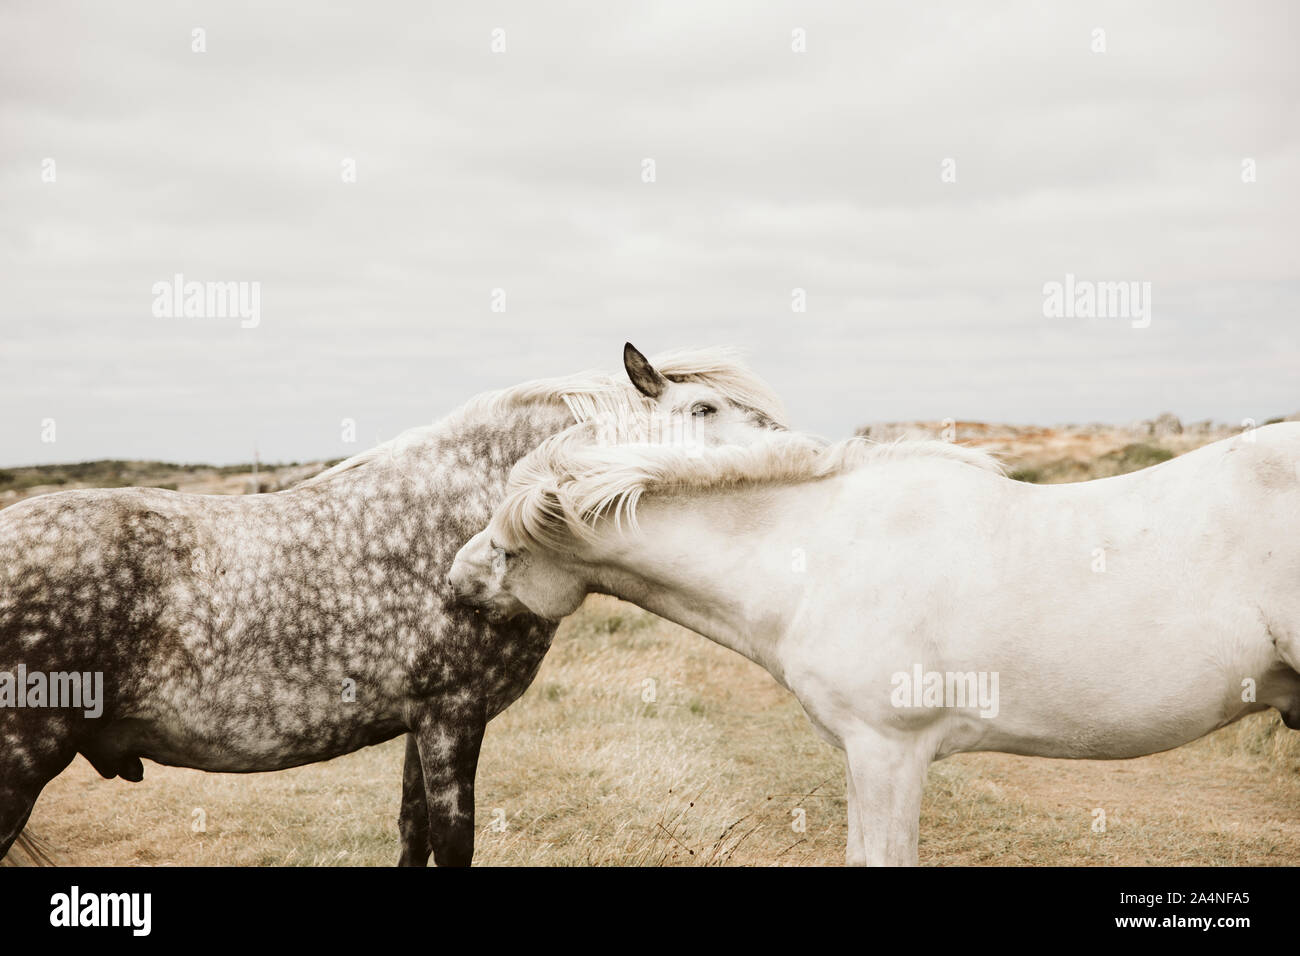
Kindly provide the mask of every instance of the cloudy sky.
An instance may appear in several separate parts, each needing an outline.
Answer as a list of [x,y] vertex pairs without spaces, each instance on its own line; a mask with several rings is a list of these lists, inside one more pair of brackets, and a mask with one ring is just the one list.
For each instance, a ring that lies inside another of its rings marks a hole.
[[[219,462],[337,457],[443,414],[477,392],[527,379],[616,364],[625,338],[649,352],[690,344],[737,344],[786,398],[796,425],[838,438],[863,421],[955,417],[1022,422],[1129,421],[1169,410],[1187,419],[1261,419],[1300,410],[1300,19],[1295,3],[740,3],[326,3],[10,2],[0,8],[0,465],[120,457]],[[1085,282],[1150,282],[1150,318],[1044,316],[1044,285],[1070,274]],[[187,281],[260,283],[260,318],[156,316],[153,286],[180,273]],[[342,443],[342,419],[356,419],[358,444]]]

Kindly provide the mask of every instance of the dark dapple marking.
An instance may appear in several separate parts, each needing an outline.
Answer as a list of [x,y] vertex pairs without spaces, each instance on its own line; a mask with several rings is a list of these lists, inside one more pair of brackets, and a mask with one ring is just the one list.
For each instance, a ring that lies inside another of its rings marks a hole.
[[[327,759],[408,733],[400,821],[401,865],[469,864],[474,840],[474,777],[484,726],[529,687],[552,640],[556,625],[527,615],[496,623],[454,602],[445,577],[458,548],[489,520],[513,463],[574,420],[562,396],[586,390],[635,394],[628,384],[603,376],[533,383],[479,398],[441,422],[369,451],[290,491],[241,497],[205,496],[150,489],[69,491],[32,498],[0,512],[0,671],[103,672],[104,714],[92,720],[75,710],[0,707],[0,859],[19,835],[42,788],[81,752],[104,777],[143,778],[142,760],[227,773],[276,770]],[[688,352],[660,367],[673,380],[712,382],[707,361]],[[750,374],[732,363],[715,370],[724,377]],[[355,681],[355,702],[343,701],[344,680]]]

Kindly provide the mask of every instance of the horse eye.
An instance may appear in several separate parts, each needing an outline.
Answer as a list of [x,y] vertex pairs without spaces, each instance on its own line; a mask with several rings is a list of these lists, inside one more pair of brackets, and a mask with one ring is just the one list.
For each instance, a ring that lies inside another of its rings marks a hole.
[[691,410],[692,417],[703,417],[717,412],[717,408],[709,403],[699,402],[694,405]]

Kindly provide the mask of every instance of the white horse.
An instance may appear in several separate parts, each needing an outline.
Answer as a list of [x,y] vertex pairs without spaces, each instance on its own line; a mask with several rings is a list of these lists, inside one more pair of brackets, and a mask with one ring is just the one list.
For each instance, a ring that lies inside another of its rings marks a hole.
[[1073,484],[1036,486],[1007,479],[991,457],[940,441],[877,445],[858,440],[828,446],[786,431],[748,448],[585,444],[575,431],[556,435],[519,463],[490,525],[461,548],[451,570],[452,587],[507,615],[523,610],[557,619],[574,611],[588,592],[609,593],[686,626],[759,663],[798,698],[820,736],[847,752],[849,863],[915,864],[920,802],[929,762],[960,751],[995,751],[1062,758],[1128,758],[1178,747],[1255,711],[1276,706],[1290,728],[1300,720],[1300,422],[1263,427],[1130,475]]

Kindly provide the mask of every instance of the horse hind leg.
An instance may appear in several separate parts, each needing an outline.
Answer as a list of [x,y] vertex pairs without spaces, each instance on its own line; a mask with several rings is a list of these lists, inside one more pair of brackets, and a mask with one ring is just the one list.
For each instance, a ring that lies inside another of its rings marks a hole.
[[34,806],[35,798],[6,786],[0,789],[0,861],[4,861],[11,848],[18,839],[24,828]]
[[1300,730],[1300,617],[1297,624],[1288,626],[1272,621],[1267,622],[1267,633],[1280,659],[1292,672],[1281,690],[1272,694],[1273,700],[1263,699],[1277,708],[1286,727],[1293,730]]
[[67,742],[43,738],[34,744],[28,743],[10,728],[6,728],[0,735],[5,745],[0,751],[0,860],[4,859],[26,825],[39,794],[46,784],[66,768],[75,755],[75,749]]
[[25,827],[14,841],[7,857],[0,861],[0,866],[53,866],[57,864],[53,851],[46,842],[35,834],[29,827]]

